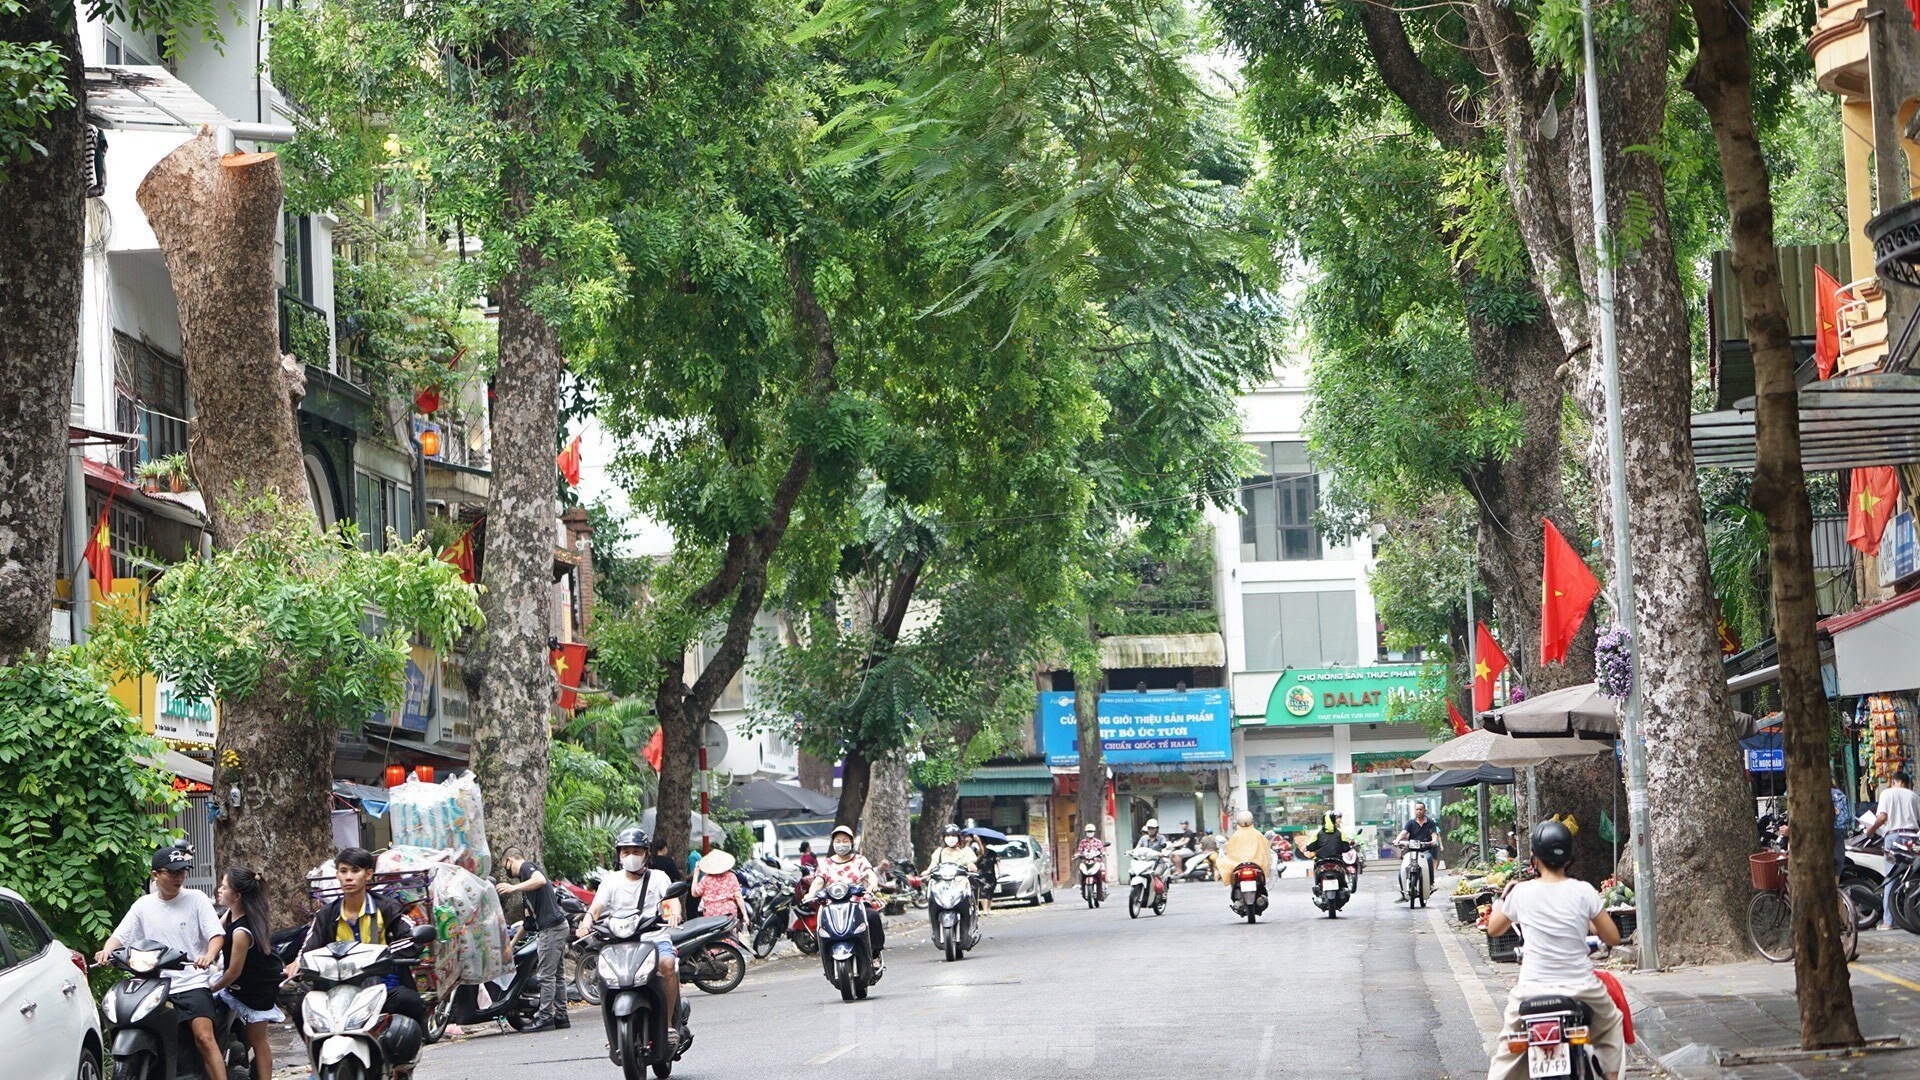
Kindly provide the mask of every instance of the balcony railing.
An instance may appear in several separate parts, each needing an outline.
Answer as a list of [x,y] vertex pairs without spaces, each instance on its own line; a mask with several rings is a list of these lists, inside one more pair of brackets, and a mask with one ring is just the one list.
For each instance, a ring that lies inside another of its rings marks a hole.
[[323,370],[330,370],[331,340],[328,317],[325,311],[282,290],[279,294],[279,338],[281,351],[292,355],[301,362]]

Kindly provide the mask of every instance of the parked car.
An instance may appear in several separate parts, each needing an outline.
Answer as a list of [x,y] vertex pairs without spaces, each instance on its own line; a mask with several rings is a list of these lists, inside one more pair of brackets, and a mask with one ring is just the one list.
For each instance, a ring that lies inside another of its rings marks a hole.
[[1040,904],[1053,902],[1053,870],[1045,845],[1030,834],[1010,835],[1006,842],[989,845],[996,854],[994,899],[1024,901]]
[[24,1080],[102,1080],[103,1048],[96,1005],[88,984],[85,956],[59,942],[47,925],[18,893],[0,886],[0,1047],[6,1047],[9,1077]]

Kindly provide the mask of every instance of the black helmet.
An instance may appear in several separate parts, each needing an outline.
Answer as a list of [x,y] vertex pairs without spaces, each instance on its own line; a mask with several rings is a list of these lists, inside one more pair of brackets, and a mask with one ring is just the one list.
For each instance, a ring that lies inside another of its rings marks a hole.
[[1545,820],[1536,825],[1530,833],[1530,845],[1533,856],[1546,866],[1557,868],[1564,866],[1572,860],[1574,839],[1572,832],[1561,821]]
[[961,829],[955,824],[949,823],[942,828],[942,837],[952,836],[956,836],[960,835]]
[[620,831],[615,838],[614,847],[616,851],[622,848],[638,848],[644,850],[650,848],[650,837],[644,829],[637,827],[630,827]]

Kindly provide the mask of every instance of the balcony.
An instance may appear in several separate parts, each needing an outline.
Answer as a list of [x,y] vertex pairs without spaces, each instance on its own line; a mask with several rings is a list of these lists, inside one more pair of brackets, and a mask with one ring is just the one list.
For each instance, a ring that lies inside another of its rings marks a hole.
[[1867,98],[1869,82],[1868,55],[1868,37],[1865,18],[1870,8],[1866,0],[1837,0],[1820,9],[1808,46],[1818,83],[1822,88],[1847,100],[1859,101]]
[[282,353],[291,354],[302,363],[324,371],[332,371],[330,319],[325,311],[282,290],[278,293],[279,303],[279,346]]
[[1840,375],[1861,374],[1880,369],[1888,351],[1887,298],[1877,279],[1870,277],[1847,283],[1840,289],[1838,314],[1840,349],[1837,370]]

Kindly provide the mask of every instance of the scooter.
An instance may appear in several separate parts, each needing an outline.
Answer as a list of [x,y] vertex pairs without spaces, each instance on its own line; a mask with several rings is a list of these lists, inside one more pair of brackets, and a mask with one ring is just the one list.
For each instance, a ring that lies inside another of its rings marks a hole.
[[302,1001],[302,1028],[308,1039],[310,1066],[317,1080],[385,1080],[415,1063],[425,1040],[421,1025],[410,1017],[387,1012],[387,976],[405,974],[417,959],[420,946],[435,939],[432,926],[417,926],[407,941],[392,944],[346,941],[331,943],[302,954],[300,980],[311,988]]
[[819,948],[818,925],[819,906],[817,901],[806,900],[810,887],[811,878],[802,876],[794,884],[787,934],[804,955],[815,955]]
[[[191,959],[183,952],[150,940],[141,940],[114,950],[108,963],[128,974],[113,984],[101,1005],[108,1027],[107,1041],[113,1064],[113,1077],[135,1080],[183,1080],[205,1076],[203,1058],[173,1004],[167,971],[184,968]],[[215,1037],[230,1076],[252,1076],[253,1054],[236,1017],[226,1005],[216,1000]]]
[[1338,911],[1349,901],[1352,895],[1351,875],[1353,871],[1354,854],[1350,851],[1337,858],[1318,858],[1315,863],[1312,899],[1315,906],[1326,912],[1329,918],[1337,918]]
[[864,899],[864,888],[836,881],[827,887],[819,907],[819,950],[826,979],[840,990],[843,1002],[864,999],[872,985],[878,981],[885,970],[871,951],[868,920],[874,917]]
[[1105,897],[1104,871],[1105,867],[1104,855],[1096,855],[1089,853],[1081,853],[1077,858],[1080,883],[1082,895],[1090,909],[1097,908]]
[[1142,910],[1151,908],[1157,916],[1165,913],[1169,892],[1169,864],[1165,853],[1147,848],[1137,848],[1129,852],[1130,874],[1128,909],[1131,918],[1137,918]]
[[1178,876],[1178,880],[1187,882],[1216,880],[1218,850],[1207,850],[1187,860],[1184,868]]
[[960,866],[950,863],[937,866],[931,871],[928,912],[935,946],[942,949],[948,961],[957,961],[978,944],[980,937],[974,891],[970,878]]
[[1257,863],[1238,864],[1229,875],[1229,898],[1230,906],[1236,915],[1243,917],[1252,925],[1270,904],[1265,874]]
[[513,967],[507,974],[484,984],[488,995],[488,1004],[480,1004],[481,985],[469,983],[457,986],[430,1010],[427,1027],[428,1042],[437,1041],[449,1024],[474,1025],[489,1021],[500,1021],[517,1031],[530,1026],[539,1010],[538,945],[534,936],[523,936],[525,925],[523,921],[514,925],[510,938],[513,943]]
[[1402,894],[1411,907],[1426,907],[1430,876],[1429,866],[1435,842],[1410,840],[1405,843],[1401,861],[1399,882]]
[[1272,849],[1278,862],[1284,862],[1291,861],[1295,856],[1294,846],[1286,837],[1278,837],[1272,843]]
[[714,916],[690,920],[671,932],[679,957],[679,969],[683,982],[690,982],[708,994],[725,994],[740,985],[747,968],[746,952],[735,933],[735,920],[728,916]]
[[[621,1067],[627,1080],[643,1080],[649,1069],[663,1080],[691,1046],[690,1006],[682,993],[675,1016],[667,1015],[665,984],[658,967],[658,944],[643,938],[660,927],[660,918],[635,912],[601,919],[590,932],[597,945],[595,964],[610,1060]],[[663,892],[662,899],[677,899],[690,891],[686,882],[675,882]],[[678,938],[680,931],[695,931],[699,919],[669,935]],[[677,1046],[670,1038],[670,1026],[682,1034]]]
[[[1584,1003],[1563,995],[1537,995],[1521,999],[1518,1028],[1501,1035],[1510,1053],[1526,1053],[1529,1078],[1564,1077],[1573,1080],[1600,1080],[1604,1077],[1591,1044],[1591,1012]],[[1590,936],[1588,941],[1589,954],[1604,957],[1608,951],[1598,938]]]

